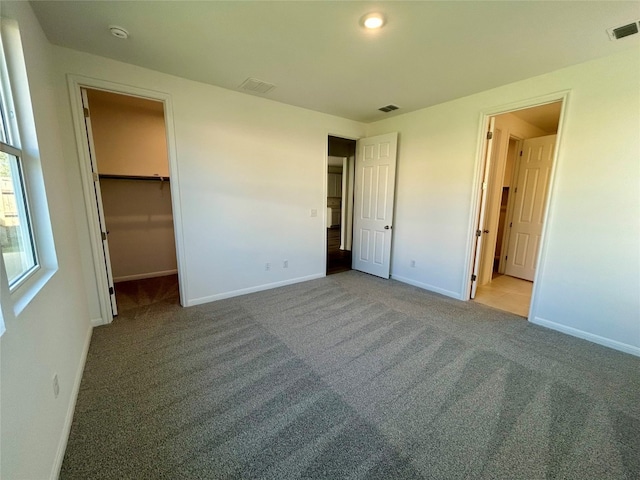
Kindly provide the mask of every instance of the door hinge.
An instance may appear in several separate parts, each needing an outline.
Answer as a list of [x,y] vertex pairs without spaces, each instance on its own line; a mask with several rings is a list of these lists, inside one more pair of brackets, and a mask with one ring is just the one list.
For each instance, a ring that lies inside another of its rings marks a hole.
[[476,237],[480,237],[482,233],[482,232],[479,228],[476,232]]
[[483,191],[487,189],[487,182],[483,182],[482,185],[482,189]]
[[477,277],[475,274],[472,274],[471,279],[471,281],[476,281]]
[[105,232],[101,232],[102,239],[103,241],[107,240],[107,233]]
[[518,189],[518,187],[515,187],[514,192],[515,193],[517,193]]
[[523,151],[521,150],[519,154],[519,156],[522,156],[523,155]]
[[109,287],[109,294],[112,295],[114,294],[114,287]]
[[90,117],[90,112],[88,108],[87,107],[83,107],[83,109],[84,117],[86,118]]
[[512,222],[510,222],[509,227],[510,229],[512,226]]
[[99,180],[99,174],[95,172],[92,173],[93,179],[94,182],[98,182]]
[[489,131],[488,133],[487,131],[487,137],[485,137],[489,140],[491,140],[493,137],[493,132]]

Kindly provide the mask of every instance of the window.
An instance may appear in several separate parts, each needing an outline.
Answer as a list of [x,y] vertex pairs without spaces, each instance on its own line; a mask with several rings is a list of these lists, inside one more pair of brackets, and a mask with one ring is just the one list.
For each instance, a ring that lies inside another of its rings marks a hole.
[[[35,68],[33,78],[28,77],[27,66],[18,24],[15,20],[0,17],[0,251],[0,299],[4,321],[17,319],[28,305],[56,273],[58,265],[45,185],[45,171],[38,143],[33,105],[29,88],[31,80],[37,89],[46,78]],[[43,114],[42,126],[50,131],[57,129],[55,114],[52,109],[43,108],[39,111]],[[37,49],[34,53],[34,65],[41,65]],[[0,320],[0,336],[4,327]]]
[[0,245],[10,289],[14,289],[39,267],[37,251],[36,251],[28,198],[24,175],[22,152],[17,120],[11,92],[11,85],[4,53],[4,46],[0,39],[0,72],[2,83],[0,91]]

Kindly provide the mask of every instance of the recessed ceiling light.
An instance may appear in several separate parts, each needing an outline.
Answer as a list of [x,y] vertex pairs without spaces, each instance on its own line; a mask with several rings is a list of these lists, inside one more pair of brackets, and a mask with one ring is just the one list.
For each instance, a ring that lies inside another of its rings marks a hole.
[[364,27],[368,29],[377,29],[382,27],[385,23],[385,18],[383,14],[379,13],[370,13],[361,18],[361,22]]
[[113,26],[109,26],[109,30],[113,36],[114,36],[121,39],[126,39],[130,36],[127,30],[121,27],[111,25]]

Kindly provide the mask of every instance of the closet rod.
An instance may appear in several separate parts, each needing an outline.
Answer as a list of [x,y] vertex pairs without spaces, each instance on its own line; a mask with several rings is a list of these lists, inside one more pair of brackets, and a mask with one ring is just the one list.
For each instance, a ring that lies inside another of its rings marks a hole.
[[170,177],[156,176],[144,176],[126,175],[104,174],[99,174],[99,179],[119,179],[132,180],[155,181],[170,181]]

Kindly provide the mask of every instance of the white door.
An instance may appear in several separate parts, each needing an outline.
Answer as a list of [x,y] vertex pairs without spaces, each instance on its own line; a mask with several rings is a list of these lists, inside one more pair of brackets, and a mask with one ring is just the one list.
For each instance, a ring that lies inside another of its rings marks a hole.
[[527,280],[533,281],[535,272],[544,217],[549,181],[556,141],[556,134],[525,140],[519,163],[519,167],[515,193],[515,199],[508,246],[505,274]]
[[390,259],[394,202],[397,142],[397,132],[357,140],[356,150],[353,253],[352,268],[367,273],[388,279],[390,275]]
[[489,123],[485,153],[484,158],[484,169],[482,181],[478,226],[475,235],[476,240],[475,247],[475,251],[473,269],[471,280],[471,291],[470,298],[474,299],[476,294],[479,272],[481,264],[481,258],[483,233],[489,233],[484,231],[484,226],[486,213],[487,197],[487,193],[493,148],[493,133],[495,129],[495,117],[491,117]]
[[113,317],[118,314],[116,300],[110,257],[106,225],[102,201],[98,170],[94,144],[87,92],[85,89],[81,89],[83,107],[84,109],[85,125],[91,165],[96,204],[99,220],[99,224],[101,233],[106,275],[112,312]]

